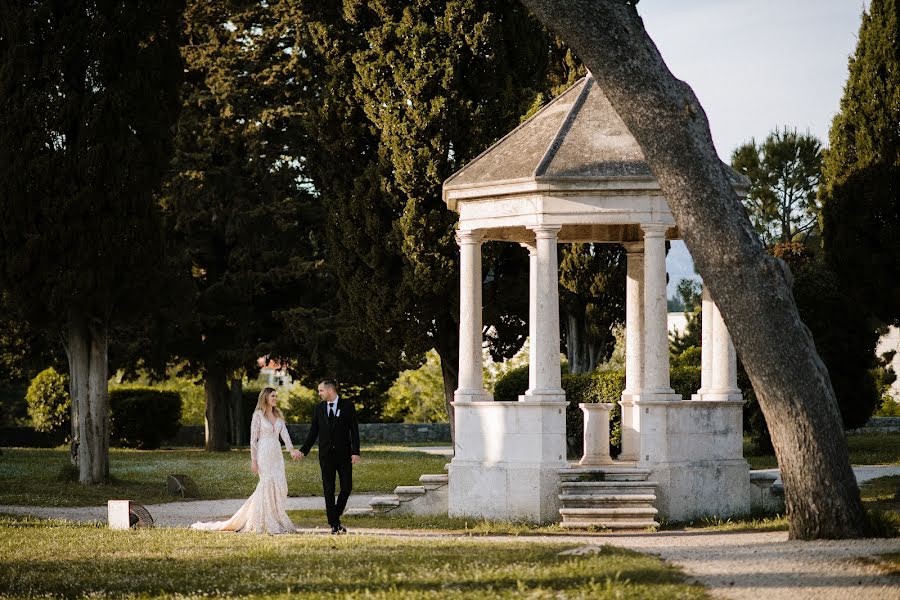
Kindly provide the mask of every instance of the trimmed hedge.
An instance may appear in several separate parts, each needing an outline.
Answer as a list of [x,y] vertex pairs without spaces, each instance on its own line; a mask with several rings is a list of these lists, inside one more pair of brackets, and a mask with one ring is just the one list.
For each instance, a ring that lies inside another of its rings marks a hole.
[[145,449],[154,449],[159,448],[163,440],[174,437],[179,430],[182,406],[180,393],[149,388],[119,388],[109,392],[110,412],[110,432],[111,442],[118,446]]
[[528,387],[529,373],[529,366],[526,364],[512,369],[504,374],[497,380],[494,390],[494,401],[517,401],[519,396],[525,393]]

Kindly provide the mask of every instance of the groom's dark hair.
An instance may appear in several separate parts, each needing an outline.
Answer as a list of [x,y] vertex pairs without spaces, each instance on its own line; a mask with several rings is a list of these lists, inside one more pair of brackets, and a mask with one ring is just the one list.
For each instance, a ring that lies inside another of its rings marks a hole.
[[335,379],[330,378],[326,378],[319,381],[319,384],[322,385],[328,386],[334,389],[335,390],[337,390],[337,383]]

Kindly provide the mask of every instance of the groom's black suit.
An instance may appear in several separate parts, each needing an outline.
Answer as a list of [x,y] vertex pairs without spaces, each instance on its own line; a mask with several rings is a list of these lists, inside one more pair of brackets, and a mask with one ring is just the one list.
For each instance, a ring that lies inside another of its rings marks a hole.
[[[304,455],[308,454],[313,444],[318,440],[319,450],[319,457],[328,522],[333,527],[340,527],[340,517],[343,513],[352,488],[352,468],[351,455],[360,455],[360,444],[357,417],[352,401],[338,397],[336,415],[329,418],[326,401],[320,402],[316,407],[309,432],[300,450]],[[340,494],[335,501],[335,475],[340,479]]]

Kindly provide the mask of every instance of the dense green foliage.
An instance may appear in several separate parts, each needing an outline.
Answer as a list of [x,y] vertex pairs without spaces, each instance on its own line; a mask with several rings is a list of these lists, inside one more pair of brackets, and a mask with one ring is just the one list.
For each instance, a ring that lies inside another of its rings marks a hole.
[[448,422],[448,417],[443,392],[442,374],[437,353],[432,350],[427,353],[425,363],[417,369],[402,372],[387,393],[388,399],[384,411],[384,420],[412,423]]
[[568,244],[560,247],[559,284],[562,333],[561,339],[572,373],[588,373],[610,357],[615,345],[614,330],[625,322],[625,297],[626,253],[620,244]]
[[176,392],[145,388],[117,388],[110,392],[110,436],[114,444],[119,446],[143,449],[155,449],[160,447],[162,441],[174,437],[180,425],[182,402],[180,395]]
[[752,140],[736,149],[732,155],[732,167],[749,178],[751,183],[749,193],[744,202],[754,227],[768,247],[776,243],[805,242],[818,231],[818,220],[820,209],[817,193],[821,176],[822,154],[820,141],[814,136],[787,129],[782,130],[776,129],[759,146]]
[[3,192],[3,218],[0,222],[0,286],[4,291],[4,301],[26,320],[33,331],[61,333],[68,355],[74,406],[81,419],[75,422],[81,482],[100,483],[108,476],[108,434],[104,419],[85,419],[87,414],[107,414],[107,390],[89,386],[87,380],[107,380],[109,337],[114,328],[141,318],[168,288],[160,285],[165,260],[161,218],[155,197],[171,156],[171,127],[179,111],[178,93],[182,72],[177,40],[183,7],[181,0],[134,3],[84,1],[60,2],[0,3],[0,188]]
[[858,301],[887,323],[900,324],[900,127],[900,49],[900,5],[894,0],[872,0],[862,19],[856,50],[849,62],[849,75],[838,113],[833,120],[823,167],[824,184],[822,188],[824,249],[828,260],[844,287],[854,291]]
[[[306,114],[307,130],[316,151],[306,157],[306,167],[327,209],[329,251],[340,285],[338,296],[347,328],[338,331],[360,353],[372,355],[396,370],[418,367],[428,349],[435,348],[441,358],[445,398],[455,389],[458,345],[458,248],[454,239],[456,216],[441,201],[441,182],[518,124],[522,117],[575,77],[574,61],[517,3],[505,1],[432,0],[337,3],[305,0],[299,3],[301,33],[309,40],[305,59],[318,95]],[[507,357],[515,353],[527,335],[526,310],[527,252],[513,244],[486,244],[484,266],[491,277],[484,290],[486,327],[493,325],[492,352]]]
[[303,138],[296,120],[298,82],[307,78],[299,55],[289,52],[296,43],[282,22],[287,4],[197,0],[187,3],[182,50],[185,63],[185,80],[172,169],[164,193],[164,204],[184,256],[179,270],[190,281],[189,306],[169,340],[171,352],[187,363],[191,372],[203,374],[207,398],[208,449],[227,449],[228,408],[233,419],[241,415],[237,407],[226,405],[226,380],[256,373],[258,356],[286,359],[292,368],[307,375],[319,365],[321,348],[327,345],[329,321],[328,299],[332,291],[324,264],[323,215],[320,204],[311,191],[302,170]]
[[70,409],[71,401],[68,389],[68,378],[51,367],[37,374],[28,387],[25,397],[29,417],[35,430],[42,432],[53,432],[70,426]]

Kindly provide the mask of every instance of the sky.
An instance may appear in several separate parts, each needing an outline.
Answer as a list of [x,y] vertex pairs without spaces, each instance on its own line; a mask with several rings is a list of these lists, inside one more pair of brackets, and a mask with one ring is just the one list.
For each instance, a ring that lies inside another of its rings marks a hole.
[[[706,112],[715,146],[721,158],[728,163],[734,149],[752,138],[761,141],[776,127],[790,127],[817,136],[826,146],[831,122],[838,109],[848,71],[848,59],[855,49],[862,13],[869,1],[857,0],[640,0],[637,6],[647,30],[673,74],[691,86]],[[692,262],[683,242],[674,242],[667,261],[670,297],[681,278],[695,277]]]

